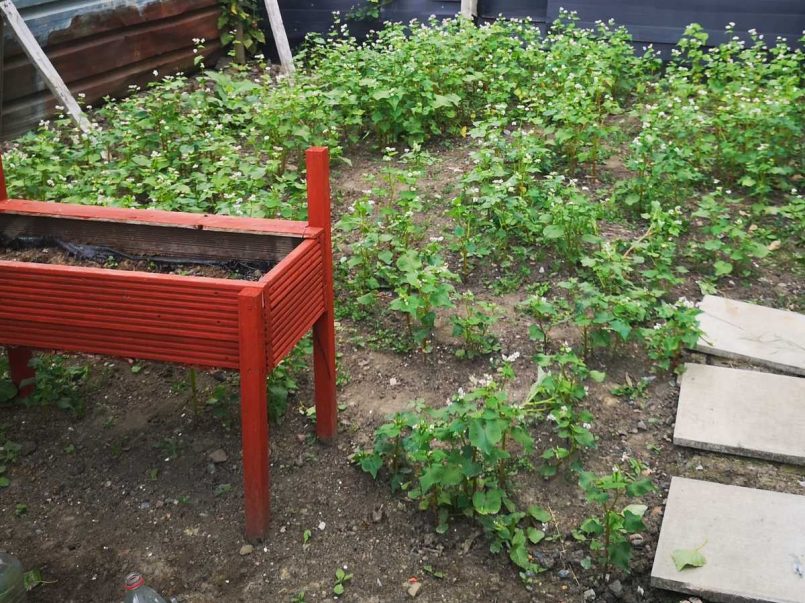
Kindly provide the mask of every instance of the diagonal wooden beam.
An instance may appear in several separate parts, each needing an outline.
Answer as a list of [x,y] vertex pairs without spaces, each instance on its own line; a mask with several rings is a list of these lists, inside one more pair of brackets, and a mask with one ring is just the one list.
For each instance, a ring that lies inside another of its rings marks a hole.
[[264,0],[265,5],[272,33],[278,52],[283,70],[288,74],[292,74],[295,70],[293,59],[278,3],[278,0]]
[[1,0],[0,5],[0,11],[28,57],[44,80],[47,86],[83,132],[88,133],[94,130],[94,126],[85,115],[51,62],[38,43],[24,20],[11,0]]

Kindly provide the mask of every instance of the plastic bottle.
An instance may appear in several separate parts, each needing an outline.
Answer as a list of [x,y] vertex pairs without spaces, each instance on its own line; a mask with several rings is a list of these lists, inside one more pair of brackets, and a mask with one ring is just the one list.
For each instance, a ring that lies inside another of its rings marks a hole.
[[24,572],[21,563],[14,557],[6,553],[0,552],[0,603],[25,603],[27,596],[24,584]]
[[126,578],[124,587],[126,591],[125,603],[166,603],[168,602],[155,591],[149,587],[144,585],[144,580],[142,576],[139,572],[132,572]]

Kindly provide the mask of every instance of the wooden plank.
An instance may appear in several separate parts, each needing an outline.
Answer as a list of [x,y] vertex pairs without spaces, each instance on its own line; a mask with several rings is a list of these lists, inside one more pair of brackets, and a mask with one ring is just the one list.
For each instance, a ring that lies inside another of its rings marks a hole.
[[131,272],[80,267],[31,264],[20,262],[0,262],[0,341],[5,344],[21,345],[41,349],[60,349],[228,368],[237,368],[239,330],[237,315],[238,294],[244,291],[262,290],[258,284],[231,280]]
[[278,52],[283,70],[288,74],[292,74],[295,70],[293,58],[288,41],[287,35],[283,24],[282,17],[277,0],[264,0],[272,33]]
[[270,516],[269,444],[266,381],[267,376],[264,295],[263,290],[249,290],[239,294],[239,320],[240,328],[239,351],[241,390],[241,416],[246,529],[246,538],[252,540],[264,539],[267,535]]
[[[0,15],[0,140],[3,140],[4,104],[5,60],[5,20]],[[5,194],[3,194],[0,198],[5,198]],[[0,172],[2,172],[2,168],[0,165]]]
[[137,258],[174,260],[249,261],[262,261],[276,264],[296,247],[301,239],[267,234],[245,233],[119,222],[107,222],[34,216],[24,216],[0,213],[0,244],[10,244],[22,237],[32,237],[83,245],[95,246]]
[[64,106],[66,111],[85,134],[93,131],[95,127],[87,118],[63,81],[25,23],[11,0],[1,0],[0,9],[26,54],[32,62],[45,81],[48,87]]
[[[30,349],[21,347],[9,347],[7,352],[9,367],[9,377],[18,390],[17,396],[20,398],[26,398],[33,392],[34,386],[31,381],[35,376],[35,371],[30,365],[32,358],[32,354]],[[23,386],[24,381],[29,383]]]
[[75,280],[74,285],[85,284],[92,285],[95,279],[112,281],[139,286],[141,291],[161,294],[166,292],[187,290],[193,292],[198,289],[212,290],[222,295],[240,291],[244,287],[258,287],[258,283],[232,279],[150,273],[146,272],[113,270],[101,268],[41,264],[0,260],[0,278],[10,275],[17,279],[24,278],[26,274],[38,279],[43,278],[50,279]]
[[333,286],[333,265],[331,235],[331,201],[329,151],[325,148],[311,148],[306,151],[307,175],[308,211],[310,224],[323,228],[319,241],[320,246],[322,282],[320,290],[323,295],[323,311],[313,327],[314,380],[316,413],[316,432],[320,440],[328,441],[335,437],[337,428],[336,377],[336,355]]
[[305,238],[311,238],[316,235],[310,231],[306,222],[272,219],[265,219],[166,211],[150,209],[132,209],[24,200],[12,199],[0,205],[0,214],[14,214],[32,216],[67,218],[105,222],[153,225],[215,231],[268,234]]
[[3,167],[2,157],[2,153],[0,153],[0,201],[4,201],[3,206],[7,201],[8,195],[6,187],[5,177]]
[[321,267],[322,255],[319,241],[311,240],[305,242],[298,247],[284,260],[271,271],[265,281],[267,286],[267,309],[270,326],[270,338],[272,354],[271,365],[275,366],[309,329],[321,315],[325,308],[323,272]]

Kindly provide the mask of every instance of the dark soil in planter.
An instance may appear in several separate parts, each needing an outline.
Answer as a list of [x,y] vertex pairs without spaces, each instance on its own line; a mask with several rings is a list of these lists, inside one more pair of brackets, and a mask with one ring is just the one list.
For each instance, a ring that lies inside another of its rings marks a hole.
[[222,262],[188,259],[179,260],[163,258],[156,256],[147,258],[130,256],[106,248],[49,241],[30,240],[26,241],[14,241],[5,245],[0,245],[0,260],[76,266],[87,266],[110,269],[190,276],[254,281],[258,280],[274,266],[269,262],[244,262],[240,261]]

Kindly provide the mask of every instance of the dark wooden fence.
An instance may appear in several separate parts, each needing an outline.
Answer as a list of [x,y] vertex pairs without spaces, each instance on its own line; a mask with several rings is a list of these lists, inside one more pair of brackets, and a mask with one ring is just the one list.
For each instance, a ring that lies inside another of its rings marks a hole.
[[[154,79],[153,72],[166,73],[193,67],[193,38],[207,39],[206,53],[216,52],[219,48],[217,22],[219,11],[217,0],[94,0],[79,2],[72,0],[14,0],[15,5],[73,94],[84,94],[86,103],[95,103],[103,97],[125,95],[132,84],[142,84]],[[55,113],[56,101],[7,29],[0,39],[0,138],[7,139],[24,132]]]
[[[479,20],[490,20],[498,18],[530,18],[544,28],[557,18],[561,9],[576,11],[583,25],[591,25],[597,20],[614,19],[616,23],[627,27],[638,45],[652,44],[667,52],[679,38],[687,25],[694,22],[701,24],[710,35],[710,43],[717,44],[726,39],[725,26],[732,22],[738,35],[744,35],[751,29],[755,29],[772,43],[778,35],[795,44],[805,29],[805,0],[512,0],[478,0]],[[292,45],[300,43],[308,31],[326,32],[332,22],[332,11],[339,11],[343,14],[364,3],[364,0],[279,0]],[[380,26],[382,20],[407,21],[413,18],[426,19],[431,15],[439,17],[453,16],[458,12],[461,0],[392,0],[382,11],[380,20],[353,22],[352,27],[358,34]]]

